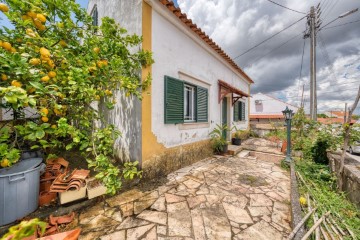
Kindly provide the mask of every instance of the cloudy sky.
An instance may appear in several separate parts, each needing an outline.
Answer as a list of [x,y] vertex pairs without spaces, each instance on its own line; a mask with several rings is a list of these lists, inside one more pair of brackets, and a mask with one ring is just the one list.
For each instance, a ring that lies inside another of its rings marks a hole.
[[[251,89],[252,93],[260,92],[269,94],[294,104],[299,104],[302,86],[305,83],[305,107],[309,109],[309,59],[310,51],[309,46],[310,40],[301,38],[306,28],[306,18],[255,49],[239,57],[238,56],[253,46],[285,28],[306,15],[291,11],[276,5],[267,0],[176,0],[179,7],[235,60],[255,82]],[[355,97],[360,83],[360,21],[336,27],[335,26],[349,22],[360,20],[360,11],[338,20],[327,26],[331,28],[321,30],[318,35],[317,54],[317,70],[318,104],[319,112],[330,109],[343,108],[345,102],[351,103]],[[322,26],[336,18],[341,14],[360,6],[360,0],[322,0],[320,4],[322,12],[320,16],[322,20]],[[320,0],[315,1],[293,0],[272,0],[275,2],[300,12],[308,13],[312,5],[317,5]],[[304,41],[305,43],[302,73],[300,78],[301,63]]]

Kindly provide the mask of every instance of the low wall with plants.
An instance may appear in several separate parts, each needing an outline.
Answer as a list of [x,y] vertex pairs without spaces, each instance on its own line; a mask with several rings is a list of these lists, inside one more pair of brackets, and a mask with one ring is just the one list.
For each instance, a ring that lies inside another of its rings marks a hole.
[[[346,157],[345,160],[344,173],[342,177],[343,177],[343,189],[340,189],[345,192],[348,199],[359,207],[360,207],[360,163],[353,159],[349,157]],[[338,153],[328,152],[327,157],[328,155],[330,168],[332,172],[336,172],[338,174],[340,166],[340,161],[341,155]]]

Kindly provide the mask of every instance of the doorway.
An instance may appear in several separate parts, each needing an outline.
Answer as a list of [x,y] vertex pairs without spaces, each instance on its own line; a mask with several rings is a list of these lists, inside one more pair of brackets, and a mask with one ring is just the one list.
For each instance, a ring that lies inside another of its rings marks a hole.
[[[222,125],[228,125],[228,99],[229,98],[225,97],[222,100]],[[223,130],[223,134],[222,132],[224,138],[227,139],[227,130]]]

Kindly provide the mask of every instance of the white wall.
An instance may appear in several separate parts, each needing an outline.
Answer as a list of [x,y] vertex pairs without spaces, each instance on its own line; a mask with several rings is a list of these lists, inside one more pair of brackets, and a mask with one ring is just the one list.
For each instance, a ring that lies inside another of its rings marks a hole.
[[[194,41],[186,32],[190,35],[188,28],[166,9],[157,11],[153,7],[152,16],[152,49],[155,62],[152,66],[153,81],[152,82],[152,131],[156,136],[158,141],[167,147],[171,147],[207,139],[209,138],[209,134],[216,125],[216,123],[221,123],[221,105],[218,101],[218,80],[220,79],[245,92],[248,93],[248,83],[213,55],[213,50],[200,40]],[[209,123],[193,124],[164,124],[164,75],[170,76],[188,81],[198,85],[204,86],[209,89]],[[247,120],[237,124],[239,128],[244,129],[248,127],[248,122]],[[228,106],[231,106],[229,119],[232,124],[232,108],[229,97]],[[248,119],[247,107],[246,103],[246,119]],[[169,19],[174,21],[174,25]]]
[[[250,114],[262,114],[266,115],[273,114],[282,115],[282,111],[285,110],[285,109],[287,105],[289,109],[292,109],[295,113],[298,109],[298,107],[296,107],[287,103],[283,102],[280,100],[272,97],[265,94],[259,93],[252,95],[250,102]],[[255,104],[256,99],[257,100],[261,102],[260,104]]]

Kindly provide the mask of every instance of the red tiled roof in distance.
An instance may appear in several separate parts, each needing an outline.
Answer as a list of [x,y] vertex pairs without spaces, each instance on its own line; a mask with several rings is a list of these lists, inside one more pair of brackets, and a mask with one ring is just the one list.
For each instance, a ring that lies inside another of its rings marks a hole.
[[275,114],[271,115],[273,114],[250,114],[250,119],[283,119],[284,117],[283,115]]
[[159,2],[165,6],[169,10],[181,21],[202,39],[212,48],[227,62],[237,70],[248,82],[253,83],[255,82],[225,53],[214,41],[199,28],[189,19],[187,17],[185,13],[181,13],[181,12],[180,8],[176,7],[172,1],[166,0],[159,0]]
[[[317,121],[323,124],[342,124],[344,123],[344,119],[342,118],[318,118]],[[350,124],[352,124],[356,123],[356,120],[351,120]]]

